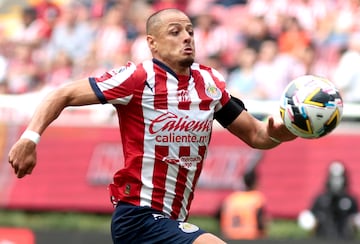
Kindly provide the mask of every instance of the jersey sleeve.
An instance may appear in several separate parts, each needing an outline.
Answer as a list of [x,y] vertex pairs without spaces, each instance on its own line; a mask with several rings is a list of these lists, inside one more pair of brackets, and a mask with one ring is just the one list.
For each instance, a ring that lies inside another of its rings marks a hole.
[[133,93],[136,86],[136,82],[140,80],[138,76],[139,74],[137,66],[133,62],[128,62],[127,65],[121,67],[116,69],[111,70],[98,77],[89,77],[89,81],[91,86],[99,100],[103,104],[107,103],[118,104],[126,104],[130,101],[133,96]]
[[215,69],[211,68],[211,72],[214,80],[215,80],[217,86],[221,91],[222,95],[221,96],[220,103],[216,106],[215,110],[216,112],[222,109],[223,106],[228,103],[231,97],[230,93],[229,92],[226,88],[226,82],[222,74]]
[[221,92],[221,97],[219,102],[215,108],[214,118],[225,128],[234,121],[237,116],[244,110],[246,110],[243,102],[239,99],[231,96],[229,92],[226,88],[226,83],[224,77],[215,69],[204,66],[199,66],[204,69],[208,69],[212,77],[215,82],[217,87]]

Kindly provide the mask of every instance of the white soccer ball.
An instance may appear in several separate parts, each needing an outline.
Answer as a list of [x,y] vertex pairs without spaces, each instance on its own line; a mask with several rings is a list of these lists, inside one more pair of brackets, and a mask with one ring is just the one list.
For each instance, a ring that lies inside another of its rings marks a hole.
[[311,75],[304,75],[292,80],[285,89],[281,97],[280,106],[280,114],[287,128],[294,134],[303,138],[319,138],[324,136],[334,130],[341,121],[343,109],[343,101],[336,87],[327,79],[322,77]]

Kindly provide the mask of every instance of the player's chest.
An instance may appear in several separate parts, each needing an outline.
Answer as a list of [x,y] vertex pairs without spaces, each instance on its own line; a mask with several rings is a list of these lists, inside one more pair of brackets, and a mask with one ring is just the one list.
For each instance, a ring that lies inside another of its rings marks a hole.
[[220,100],[222,94],[220,89],[214,84],[210,83],[206,83],[203,81],[197,81],[191,78],[187,81],[180,81],[176,79],[169,79],[165,81],[160,81],[152,80],[147,82],[141,98],[143,104],[151,106],[155,109],[184,110],[213,110],[216,105]]

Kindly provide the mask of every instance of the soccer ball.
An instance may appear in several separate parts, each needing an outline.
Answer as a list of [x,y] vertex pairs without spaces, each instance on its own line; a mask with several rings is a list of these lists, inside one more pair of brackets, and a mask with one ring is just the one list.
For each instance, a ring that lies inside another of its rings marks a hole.
[[343,101],[336,87],[327,79],[322,77],[311,75],[304,75],[292,80],[285,89],[281,97],[280,106],[280,115],[286,127],[294,134],[303,138],[319,138],[324,136],[334,130],[341,121],[343,108]]

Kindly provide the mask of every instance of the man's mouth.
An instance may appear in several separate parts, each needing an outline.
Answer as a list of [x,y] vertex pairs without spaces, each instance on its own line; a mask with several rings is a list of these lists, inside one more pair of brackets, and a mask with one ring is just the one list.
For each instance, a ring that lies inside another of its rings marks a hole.
[[193,53],[193,49],[190,47],[185,47],[184,49],[184,53],[188,54],[192,54]]

